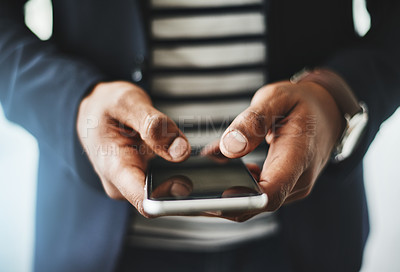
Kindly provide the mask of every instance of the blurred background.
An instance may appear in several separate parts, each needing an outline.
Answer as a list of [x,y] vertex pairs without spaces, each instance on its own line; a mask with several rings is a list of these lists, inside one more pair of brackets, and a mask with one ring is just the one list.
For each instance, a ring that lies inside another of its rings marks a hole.
[[[0,272],[16,271],[26,272],[31,271],[33,254],[36,180],[38,153],[37,141],[22,128],[7,121],[4,116],[0,104],[0,264]],[[370,214],[371,230],[364,257],[363,272],[374,272],[378,271],[391,272],[400,271],[400,214],[397,209],[400,205],[400,173],[398,172],[400,164],[400,109],[394,115],[383,124],[379,133],[370,148],[364,160],[365,170],[365,180]],[[40,39],[45,40],[51,36],[52,26],[52,10],[50,0],[30,0],[26,6],[26,24]],[[356,30],[362,35],[368,31],[370,23],[364,0],[353,0],[355,24]]]

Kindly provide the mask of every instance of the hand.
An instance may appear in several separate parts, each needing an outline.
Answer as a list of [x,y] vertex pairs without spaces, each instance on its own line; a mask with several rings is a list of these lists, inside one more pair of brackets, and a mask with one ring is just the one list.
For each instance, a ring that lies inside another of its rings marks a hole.
[[[265,139],[270,146],[268,155],[259,174],[259,185],[268,196],[269,200],[266,211],[276,211],[282,204],[291,202],[305,197],[310,193],[317,178],[326,164],[333,148],[344,128],[344,120],[332,96],[320,85],[310,82],[304,82],[296,84],[286,81],[264,86],[255,94],[249,107],[234,120],[224,133],[218,145],[208,147],[206,153],[219,152],[229,158],[237,158],[245,155],[252,151]],[[239,221],[244,221],[238,216],[228,215],[224,216]],[[249,214],[243,216],[247,219]]]
[[77,120],[77,129],[80,140],[93,166],[101,181],[107,195],[114,199],[127,199],[141,214],[145,215],[142,204],[144,195],[145,173],[147,162],[155,153],[167,160],[177,162],[185,160],[190,154],[190,146],[186,138],[173,121],[153,107],[150,99],[146,93],[138,87],[128,82],[99,83],[88,96],[81,102]]

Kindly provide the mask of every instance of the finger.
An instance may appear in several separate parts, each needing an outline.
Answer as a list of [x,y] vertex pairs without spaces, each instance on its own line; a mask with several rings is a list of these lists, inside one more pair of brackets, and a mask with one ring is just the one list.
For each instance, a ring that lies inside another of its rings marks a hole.
[[[284,204],[288,204],[306,197],[310,194],[313,187],[313,183],[309,183],[305,181],[310,180],[310,178],[305,174],[303,174],[299,179],[296,184],[296,185],[285,200]],[[303,184],[309,184],[304,186]],[[307,169],[306,173],[309,171]]]
[[250,219],[260,213],[260,211],[241,212],[237,212],[223,213],[220,211],[207,211],[209,212],[204,212],[203,211],[202,216],[212,217],[216,217],[229,220],[232,221],[242,223],[240,222],[244,222]]
[[239,223],[242,223],[252,218],[258,214],[260,213],[254,213],[250,214],[240,215],[235,217],[231,217],[231,220]]
[[167,160],[179,162],[189,157],[191,150],[188,140],[173,121],[165,115],[150,106],[146,110],[146,115],[139,118],[136,122],[132,122],[133,128],[138,130],[142,138],[146,143],[149,146],[160,156]]
[[193,184],[191,180],[186,176],[182,175],[176,175],[169,178],[158,186],[156,187],[151,196],[154,198],[167,197],[171,197],[180,198],[188,196],[192,193],[193,189]]
[[143,98],[140,94],[128,92],[127,94],[123,95],[117,107],[112,114],[118,120],[122,123],[127,125],[133,129],[139,132],[140,136],[149,147],[166,160],[178,162],[185,160],[190,154],[190,146],[188,140],[173,121],[164,114],[155,109],[147,99]]
[[236,158],[244,156],[255,149],[265,138],[268,131],[277,120],[284,118],[296,103],[295,97],[290,95],[290,89],[287,87],[282,87],[273,85],[275,86],[268,86],[261,89],[256,93],[252,100],[250,107],[240,114],[225,131],[221,139],[220,148],[223,154],[230,158]]
[[[219,162],[223,163],[228,161],[230,159],[226,157],[225,157],[220,150],[219,145],[220,140],[217,140],[210,144],[205,146],[201,151],[200,155],[205,156],[207,156],[216,161]],[[246,166],[252,175],[254,179],[259,180],[259,176],[261,172],[261,171],[260,167],[256,164],[252,163],[247,163]]]
[[126,145],[119,145],[113,141],[102,143],[101,148],[102,151],[91,155],[96,155],[91,157],[94,162],[94,167],[100,178],[107,195],[114,199],[125,199],[131,203],[141,214],[145,215],[143,209],[142,203],[144,195],[145,173],[144,174],[147,164],[147,159],[140,154],[140,150]]
[[287,149],[279,151],[279,154],[271,154],[264,164],[262,172],[261,172],[259,184],[264,192],[268,195],[268,200],[267,211],[275,211],[281,206],[295,185],[295,184],[303,169],[299,165],[297,154]]
[[284,205],[289,204],[298,200],[303,199],[309,195],[310,191],[309,189],[303,189],[294,193],[291,193],[285,200]]
[[116,200],[125,200],[125,198],[122,194],[112,183],[107,180],[103,179],[100,177],[104,190],[109,197]]
[[144,212],[143,205],[144,196],[145,190],[144,191],[145,181],[145,174],[142,169],[135,166],[125,167],[122,166],[118,168],[118,174],[115,175],[113,182],[117,188],[125,198],[127,200],[137,209],[139,213],[147,217],[149,216]]
[[257,194],[259,192],[251,188],[244,186],[232,186],[224,191],[222,194],[222,198],[236,197],[241,196],[245,196]]
[[201,150],[200,155],[203,156],[207,156],[211,159],[219,163],[226,163],[229,159],[223,155],[219,147],[220,141],[219,139],[207,145]]
[[252,175],[255,180],[258,181],[260,177],[261,169],[257,164],[252,163],[248,163],[247,165],[246,163],[246,166]]
[[[291,133],[292,127],[287,125],[276,131],[281,136],[273,138],[269,150],[268,155],[264,163],[262,171],[260,175],[260,180],[259,184],[268,196],[269,200],[267,210],[272,211],[278,209],[284,202],[291,192],[292,192],[301,176],[307,168],[311,159],[312,153],[310,150],[309,138],[305,135],[297,135],[295,136]],[[297,120],[294,122],[302,122]]]

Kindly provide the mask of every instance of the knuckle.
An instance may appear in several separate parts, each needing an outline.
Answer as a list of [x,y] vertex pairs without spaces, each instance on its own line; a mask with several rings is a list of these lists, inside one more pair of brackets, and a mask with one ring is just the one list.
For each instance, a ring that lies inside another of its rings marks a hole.
[[251,103],[252,106],[260,109],[260,112],[262,112],[269,118],[273,118],[268,122],[274,123],[275,120],[283,118],[288,110],[289,110],[294,103],[295,99],[293,99],[293,88],[287,84],[283,83],[277,83],[264,86],[264,87],[257,91],[252,100]]
[[160,113],[153,113],[147,115],[144,120],[143,131],[143,133],[142,138],[147,139],[156,139],[160,137],[163,133],[164,129],[166,131],[168,120],[168,118],[164,115]]
[[309,196],[311,192],[311,188],[310,188],[308,189],[307,189],[302,193],[300,197],[301,199],[305,198]]
[[302,188],[298,190],[291,193],[290,198],[293,200],[300,200],[305,198],[309,196],[312,190],[314,184],[310,183],[309,184],[302,186]]
[[119,88],[115,88],[115,95],[116,99],[111,100],[111,105],[110,103],[111,108],[119,108],[128,109],[130,106],[132,98],[132,94],[125,88],[120,88],[120,86],[117,87]]
[[[139,87],[127,82],[114,82],[106,89],[107,101],[107,113],[113,116],[121,116],[123,119],[128,113],[132,113],[132,107],[138,108],[153,104],[152,103],[150,97]],[[111,88],[113,96],[109,96],[110,92]]]
[[282,203],[279,199],[279,197],[275,198],[270,199],[270,202],[267,208],[268,211],[272,211],[272,212],[276,211],[281,207]]
[[301,200],[302,199],[307,197],[311,194],[313,186],[312,185],[311,183],[310,185],[309,185],[304,188],[303,189],[300,195]]
[[266,116],[258,111],[251,109],[249,109],[243,113],[238,121],[241,126],[244,126],[246,134],[256,134],[254,135],[262,134],[259,136],[264,136],[267,130],[265,122]]
[[136,208],[139,213],[145,217],[148,218],[149,216],[145,213],[143,205],[143,199],[138,195],[134,195],[131,201],[132,205]]
[[124,198],[120,192],[113,186],[112,186],[106,181],[104,181],[102,180],[103,187],[107,196],[111,198],[111,199],[118,200],[123,200]]
[[266,86],[266,88],[262,90],[270,97],[282,99],[286,99],[287,98],[291,95],[292,91],[292,88],[291,88],[285,84],[274,84]]
[[121,196],[120,192],[115,189],[110,189],[112,190],[106,190],[107,195],[112,199],[117,200],[122,200],[124,199],[122,195]]
[[290,185],[288,184],[283,184],[279,189],[279,190],[270,195],[269,196],[269,202],[267,206],[267,210],[270,211],[275,211],[279,209],[283,204],[285,201],[288,194]]
[[274,87],[270,89],[271,94],[275,97],[279,97],[287,95],[288,89],[286,86],[282,85],[278,85],[274,86]]

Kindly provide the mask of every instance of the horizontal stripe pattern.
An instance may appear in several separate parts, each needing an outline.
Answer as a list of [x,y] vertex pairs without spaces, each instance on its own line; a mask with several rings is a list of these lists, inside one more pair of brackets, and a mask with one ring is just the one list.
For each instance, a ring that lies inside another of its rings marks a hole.
[[188,217],[176,216],[162,217],[154,219],[147,219],[143,217],[137,217],[135,223],[130,229],[131,233],[127,238],[129,242],[136,246],[149,248],[200,251],[214,251],[222,249],[244,241],[255,240],[277,232],[278,226],[274,215],[270,213],[264,213],[253,218],[243,223],[232,222],[225,219],[209,217]]
[[251,42],[247,43],[227,44],[187,46],[182,46],[171,48],[156,48],[153,52],[153,67],[157,68],[164,67],[169,67],[173,68],[182,67],[208,68],[258,64],[263,63],[265,59],[266,48],[263,42]]
[[196,102],[176,103],[172,102],[166,103],[159,102],[154,106],[178,123],[186,122],[188,125],[192,124],[207,123],[210,125],[224,123],[232,120],[250,105],[250,98],[246,99],[238,99],[230,101],[211,101],[207,103]]
[[258,35],[265,33],[264,16],[259,12],[251,12],[253,13],[233,14],[225,14],[193,16],[187,16],[167,18],[163,18],[153,19],[151,27],[153,39],[169,39],[192,38],[205,38],[237,36]]
[[261,4],[264,0],[150,0],[151,6],[154,8],[194,8],[215,7],[238,6],[253,4]]
[[237,94],[251,94],[265,83],[265,72],[258,70],[253,71],[244,71],[224,73],[211,73],[188,75],[159,75],[157,74],[153,76],[153,95],[160,96],[175,96],[179,97],[184,96],[190,97],[199,96],[212,96],[216,94],[222,95]]
[[[267,57],[265,16],[263,12],[263,0],[150,0],[149,35],[151,48],[150,75],[151,92],[155,107],[173,119],[185,134],[194,150],[197,151],[206,145],[219,139],[234,118],[249,106],[252,94],[266,82],[265,73],[265,65]],[[170,216],[150,220],[139,216],[135,218],[127,237],[129,243],[135,246],[183,250],[203,251],[223,249],[238,243],[256,239],[274,234],[278,228],[278,224],[273,214],[263,213],[244,223],[238,224],[219,218]],[[265,145],[242,158],[247,163],[256,163],[261,165],[265,158],[267,149]]]
[[265,43],[266,31],[264,8],[264,0],[215,0],[210,1],[204,0],[163,0],[159,1],[153,0],[150,4],[150,13],[149,25],[151,52],[150,72],[152,76],[150,87],[152,93],[158,100],[167,97],[169,101],[175,98],[188,100],[198,98],[202,96],[215,97],[227,96],[232,98],[241,95],[251,95],[266,82],[265,69],[266,71],[267,48]]

